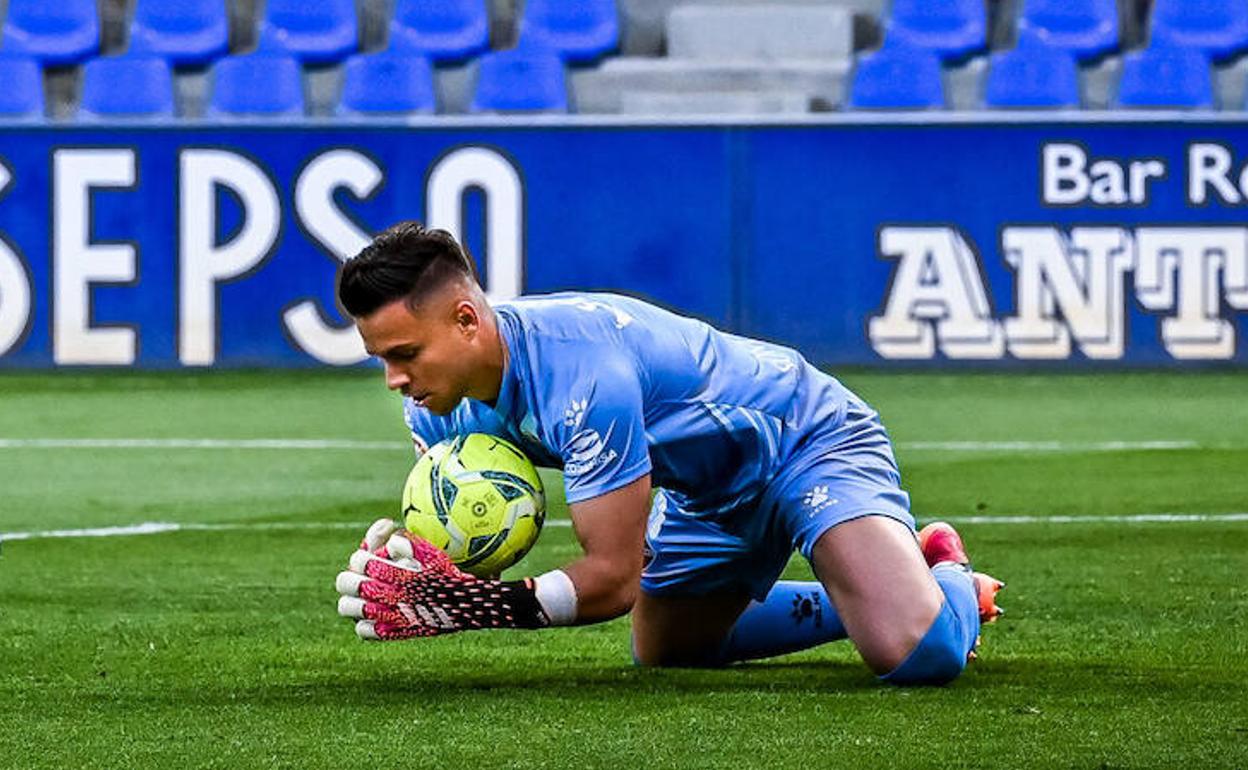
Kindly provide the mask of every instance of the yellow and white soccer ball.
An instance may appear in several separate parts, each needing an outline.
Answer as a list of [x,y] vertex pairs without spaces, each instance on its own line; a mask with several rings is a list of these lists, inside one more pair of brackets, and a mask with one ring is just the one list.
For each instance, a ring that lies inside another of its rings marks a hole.
[[460,569],[481,576],[497,575],[521,559],[536,541],[545,518],[545,499],[542,483],[534,465],[523,452],[504,439],[477,433],[449,438],[433,446],[416,462],[405,483],[402,500],[402,515],[407,529],[445,551]]

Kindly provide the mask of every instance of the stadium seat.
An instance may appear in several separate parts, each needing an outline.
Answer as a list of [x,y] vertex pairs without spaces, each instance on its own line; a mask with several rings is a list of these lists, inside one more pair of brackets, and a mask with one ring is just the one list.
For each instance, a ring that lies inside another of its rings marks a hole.
[[358,28],[354,0],[319,0],[313,3],[306,0],[266,0],[264,17],[260,29],[260,49],[266,52],[284,51],[308,64],[326,64],[341,61],[358,48]]
[[886,39],[892,39],[935,52],[943,59],[958,59],[985,48],[987,32],[987,13],[983,0],[894,0],[887,26]]
[[4,88],[0,89],[0,119],[8,120],[19,119],[41,119],[44,115],[44,99],[42,73],[37,60],[29,56],[0,53],[0,83],[4,83]]
[[28,55],[37,59],[45,66],[74,65],[95,54],[99,46],[99,21],[95,0],[10,0],[3,32],[2,48],[7,53]]
[[228,38],[228,21],[224,0],[137,0],[130,32],[129,52],[159,55],[175,65],[196,66],[206,64],[226,53]]
[[1154,43],[1146,49],[1128,54],[1124,60],[1117,101],[1119,105],[1126,107],[1164,109],[1192,109],[1213,108],[1213,88],[1210,61],[1207,55],[1200,50],[1173,46],[1163,43]]
[[935,52],[892,39],[885,41],[885,45],[877,51],[860,57],[851,82],[848,105],[852,109],[943,109],[946,103],[941,72],[941,62]]
[[343,115],[363,114],[432,113],[436,106],[432,69],[428,58],[414,53],[405,53],[389,50],[384,52],[353,55],[345,63],[343,93],[337,112]]
[[1044,32],[1051,46],[1066,50],[1080,59],[1094,59],[1115,49],[1119,42],[1119,20],[1116,0],[1025,0],[1019,25],[1021,32],[1029,30]]
[[567,86],[563,61],[556,52],[526,47],[484,54],[480,59],[475,96],[470,107],[471,112],[564,112],[568,111]]
[[397,0],[390,24],[389,50],[419,52],[437,61],[465,59],[477,55],[489,47],[489,20],[485,0]]
[[84,65],[80,117],[172,117],[174,112],[173,78],[169,63],[163,58],[145,54],[129,54],[92,59]]
[[819,60],[848,59],[853,49],[853,21],[848,9],[829,5],[725,6],[690,4],[673,9],[666,20],[668,55],[672,57],[719,60],[789,60],[806,59]]
[[1248,4],[1241,0],[1156,0],[1152,11],[1151,42],[1198,49],[1214,59],[1228,58],[1248,47]]
[[539,47],[558,51],[565,60],[578,63],[591,61],[616,49],[619,35],[618,13],[614,0],[526,0],[520,27],[519,38],[521,47]]
[[243,116],[256,116],[282,118],[295,118],[303,116],[304,102],[299,62],[292,56],[267,52],[259,52],[249,54],[223,57],[213,67],[215,80],[208,115],[216,117]]
[[1021,29],[1017,48],[992,54],[985,92],[986,106],[1000,108],[1078,108],[1080,103],[1078,68],[1074,55],[1065,49],[1051,45],[1048,36],[1034,29]]

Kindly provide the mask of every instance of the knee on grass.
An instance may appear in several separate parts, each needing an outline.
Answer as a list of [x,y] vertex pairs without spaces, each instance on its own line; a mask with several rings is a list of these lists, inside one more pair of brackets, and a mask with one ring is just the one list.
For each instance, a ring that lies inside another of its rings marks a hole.
[[880,676],[881,680],[895,685],[906,686],[943,685],[955,680],[966,666],[968,654],[972,648],[974,635],[969,638],[959,619],[947,601],[926,633],[910,653],[893,668]]

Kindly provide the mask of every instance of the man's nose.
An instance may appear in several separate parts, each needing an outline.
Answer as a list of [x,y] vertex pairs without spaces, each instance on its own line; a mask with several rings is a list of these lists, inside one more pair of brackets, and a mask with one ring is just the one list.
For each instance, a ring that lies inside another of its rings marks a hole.
[[386,382],[387,387],[392,390],[400,390],[408,384],[410,379],[404,371],[389,362],[383,362]]

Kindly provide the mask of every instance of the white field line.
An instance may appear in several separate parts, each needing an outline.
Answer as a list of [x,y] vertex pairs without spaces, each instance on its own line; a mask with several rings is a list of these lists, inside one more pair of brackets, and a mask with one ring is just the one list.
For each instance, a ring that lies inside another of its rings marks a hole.
[[0,438],[0,449],[199,449],[222,450],[250,449],[271,450],[351,450],[380,451],[411,450],[411,444],[391,441],[364,441],[337,439],[278,439],[274,438],[252,439],[130,438],[89,439],[85,438],[48,438],[6,439]]
[[[367,522],[270,522],[206,523],[144,522],[139,524],[93,528],[48,530],[0,533],[0,541],[12,541],[69,538],[125,537],[180,532],[276,531],[291,530],[354,530],[362,533],[369,527]],[[552,519],[546,521],[546,526],[571,527],[571,521],[567,519]]]
[[[0,438],[0,449],[180,449],[203,450],[292,450],[411,451],[410,443],[391,441],[366,441],[343,439],[291,439],[273,438],[239,439],[165,438]],[[1201,449],[1201,443],[1188,440],[1150,440],[1142,441],[926,441],[899,442],[895,445],[902,451],[988,452],[1108,452]]]
[[974,452],[979,451],[1006,452],[1106,452],[1198,449],[1202,447],[1198,442],[1183,440],[1155,440],[1151,441],[1111,441],[1089,442],[1039,441],[973,441],[901,442],[897,444],[899,450],[924,451]]
[[[106,527],[0,533],[0,541],[11,541],[74,538],[128,537],[176,532],[273,531],[292,530],[354,530],[362,533],[368,526],[366,522],[339,522],[199,523],[145,522],[140,524]],[[1132,524],[1165,523],[1211,523],[1248,522],[1248,512],[1212,514],[1153,513],[1113,516],[1025,515],[944,517],[943,520],[956,524],[1000,524],[1004,525],[1109,523]],[[571,526],[570,519],[547,519],[546,526],[566,528]]]

